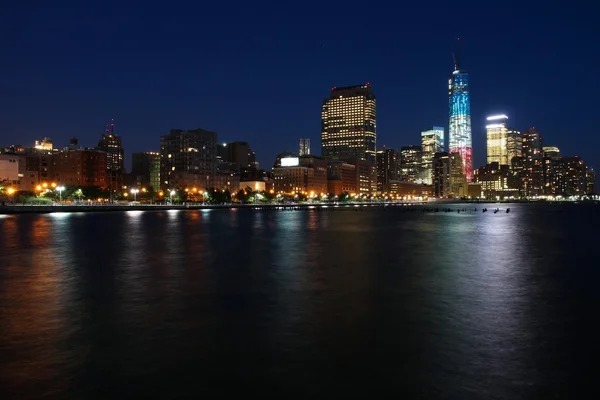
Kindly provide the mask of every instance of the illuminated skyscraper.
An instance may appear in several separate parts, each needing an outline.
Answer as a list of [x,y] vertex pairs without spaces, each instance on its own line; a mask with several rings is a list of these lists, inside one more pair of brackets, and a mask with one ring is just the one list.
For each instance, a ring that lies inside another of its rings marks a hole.
[[487,165],[496,162],[500,165],[507,165],[511,166],[514,158],[522,156],[522,137],[519,131],[512,129],[507,126],[508,117],[505,115],[494,115],[487,118],[486,133],[487,131]]
[[299,156],[309,156],[310,154],[310,139],[308,138],[301,138],[299,142]]
[[462,171],[468,182],[472,182],[473,171],[471,117],[468,75],[466,71],[460,69],[459,58],[455,58],[454,70],[449,80],[449,153],[458,153],[462,161]]
[[400,172],[401,174],[401,180],[408,182],[416,182],[421,183],[422,161],[422,146],[411,145],[402,147],[400,152],[401,164]]
[[116,171],[120,172],[124,171],[124,150],[122,146],[122,141],[119,135],[115,134],[115,125],[113,120],[111,123],[106,125],[105,133],[100,140],[97,148],[107,153],[107,168],[112,171]]
[[422,163],[423,181],[427,184],[432,184],[433,178],[433,163],[434,155],[439,152],[442,152],[444,148],[444,128],[435,126],[421,133]]
[[400,161],[398,152],[396,150],[387,148],[385,147],[377,152],[377,182],[379,191],[384,191],[386,186],[388,185],[390,181],[399,179],[399,169]]
[[527,196],[537,196],[543,194],[544,190],[544,174],[543,151],[543,140],[541,134],[532,128],[523,133],[523,147],[522,151],[523,161],[523,167],[522,178],[524,194]]
[[370,83],[361,85],[336,88],[331,89],[330,97],[323,102],[322,113],[322,156],[328,159],[351,160],[364,160],[375,162],[376,158],[376,99]]
[[97,147],[98,149],[107,153],[107,161],[106,165],[108,174],[108,183],[111,193],[121,190],[122,184],[123,174],[125,170],[124,165],[124,149],[123,149],[121,137],[115,133],[115,125],[113,120],[111,123],[106,126],[105,132],[99,142]]
[[595,194],[596,192],[596,174],[593,168],[589,167],[588,168],[586,175],[586,193],[589,194]]

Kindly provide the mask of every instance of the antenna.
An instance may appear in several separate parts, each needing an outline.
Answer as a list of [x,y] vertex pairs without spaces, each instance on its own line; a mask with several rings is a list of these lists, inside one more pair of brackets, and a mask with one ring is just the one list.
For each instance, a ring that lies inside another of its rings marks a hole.
[[457,50],[455,58],[453,53],[454,62],[454,66],[455,70],[459,70],[460,68],[460,37],[458,37],[457,40]]

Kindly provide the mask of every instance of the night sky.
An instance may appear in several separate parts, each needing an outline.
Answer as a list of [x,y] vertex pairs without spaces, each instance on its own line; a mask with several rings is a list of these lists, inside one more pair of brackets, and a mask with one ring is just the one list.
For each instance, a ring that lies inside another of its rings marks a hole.
[[377,97],[378,146],[396,147],[420,143],[420,131],[432,125],[448,126],[447,80],[452,70],[452,52],[460,35],[462,66],[470,73],[474,155],[475,167],[485,163],[485,116],[494,113],[508,113],[512,127],[522,130],[534,125],[543,135],[546,144],[559,146],[564,155],[578,155],[594,166],[600,166],[598,121],[600,84],[600,5],[591,1],[526,2],[442,1],[413,2],[423,6],[400,6],[401,2],[276,2],[194,2],[60,1],[50,2],[20,0],[3,3],[0,13],[0,144],[31,144],[35,139],[50,136],[58,148],[66,145],[70,137],[77,136],[82,145],[95,146],[107,122],[114,117],[118,135],[122,135],[127,152],[159,150],[159,136],[172,128],[203,128],[219,132],[219,141],[246,140],[256,152],[262,168],[270,168],[276,153],[285,149],[296,152],[299,137],[311,137],[313,153],[320,154],[320,108],[331,87],[371,82]]

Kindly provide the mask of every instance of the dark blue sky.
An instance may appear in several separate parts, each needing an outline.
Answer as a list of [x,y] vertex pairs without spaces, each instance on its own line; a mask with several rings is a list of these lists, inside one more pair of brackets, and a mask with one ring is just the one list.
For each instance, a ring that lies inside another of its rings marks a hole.
[[600,13],[600,6],[591,1],[520,2],[502,1],[429,1],[401,7],[404,2],[256,2],[221,2],[33,1],[21,0],[2,5],[0,16],[0,142],[26,144],[48,135],[62,148],[73,135],[84,145],[95,145],[107,122],[113,117],[128,152],[159,149],[159,136],[172,128],[205,128],[219,132],[219,141],[248,140],[262,165],[269,168],[277,152],[286,149],[296,151],[299,137],[311,137],[313,153],[320,153],[320,105],[331,87],[371,82],[378,98],[378,146],[396,147],[419,143],[421,130],[431,125],[448,125],[447,80],[452,68],[451,54],[457,36],[461,37],[462,64],[470,73],[475,166],[485,163],[485,116],[491,113],[508,113],[513,126],[522,130],[534,125],[543,134],[546,143],[560,147],[564,155],[580,155],[590,164],[600,166],[598,117],[600,86],[600,29],[596,18]]

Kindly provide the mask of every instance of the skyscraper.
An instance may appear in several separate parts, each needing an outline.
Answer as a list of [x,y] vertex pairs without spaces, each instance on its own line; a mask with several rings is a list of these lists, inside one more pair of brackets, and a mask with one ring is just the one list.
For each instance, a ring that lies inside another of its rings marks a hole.
[[114,171],[124,171],[124,150],[122,146],[122,141],[119,135],[115,134],[115,125],[113,120],[111,123],[106,126],[105,132],[98,144],[98,149],[107,152],[107,169]]
[[310,139],[308,138],[301,138],[299,142],[299,156],[309,156],[310,154]]
[[462,161],[462,171],[468,182],[472,182],[473,171],[472,148],[471,114],[470,105],[470,99],[468,77],[468,73],[460,68],[459,57],[455,58],[454,70],[449,80],[449,153],[458,153]]
[[421,133],[422,161],[423,181],[427,184],[432,184],[433,178],[433,163],[434,155],[439,152],[442,152],[444,148],[444,128],[435,126]]
[[384,149],[377,151],[377,185],[379,191],[384,191],[389,182],[393,180],[398,180],[399,176],[399,156],[397,151],[393,149],[389,149],[384,147]]
[[544,182],[543,149],[543,140],[541,134],[537,132],[533,127],[527,131],[523,133],[523,147],[522,151],[523,157],[523,167],[522,178],[524,194],[527,196],[537,196],[543,194]]
[[[561,176],[563,168],[561,152],[559,148],[555,146],[542,146],[543,182],[543,195],[554,195],[559,194],[559,177]],[[529,150],[527,146],[524,146],[524,156],[526,154],[525,150]],[[525,174],[522,180],[525,180],[526,176]]]
[[434,196],[440,198],[447,198],[451,193],[450,186],[451,166],[451,162],[448,153],[444,152],[439,152],[434,155],[433,164],[433,180]]
[[375,162],[376,158],[376,99],[370,83],[361,85],[335,88],[331,89],[330,97],[324,100],[322,110],[322,156],[328,159],[351,160],[364,160]]
[[563,157],[561,161],[563,165],[563,173],[559,180],[559,185],[562,196],[573,196],[586,194],[587,189],[586,178],[587,167],[584,160],[577,156],[572,157]]
[[514,158],[522,156],[522,138],[520,132],[507,126],[508,117],[505,115],[494,115],[487,117],[486,133],[487,139],[487,165],[496,162],[500,165],[507,165],[511,166]]
[[99,142],[97,147],[98,149],[107,153],[107,161],[106,165],[108,174],[108,185],[112,193],[113,192],[120,191],[122,186],[122,177],[125,170],[124,165],[124,149],[123,149],[121,137],[115,133],[115,125],[113,120],[111,123],[106,126],[105,132]]
[[412,145],[408,146],[401,147],[401,180],[409,182],[416,182],[420,179],[421,175],[422,167],[422,150],[421,146]]
[[596,174],[593,168],[589,167],[588,167],[586,175],[586,193],[589,194],[595,194],[596,182]]

